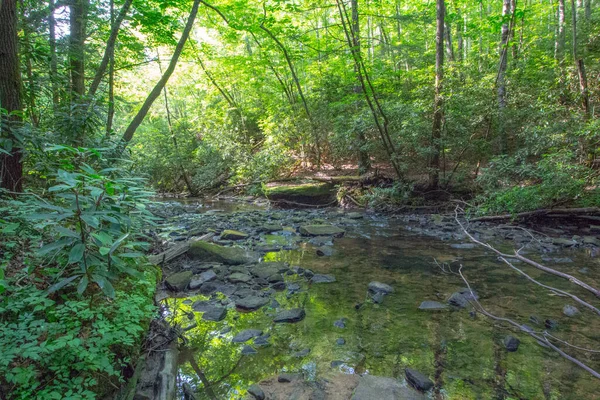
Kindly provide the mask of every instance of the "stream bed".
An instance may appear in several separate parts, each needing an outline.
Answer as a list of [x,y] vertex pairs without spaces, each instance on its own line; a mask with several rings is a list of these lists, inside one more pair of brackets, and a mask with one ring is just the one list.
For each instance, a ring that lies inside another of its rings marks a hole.
[[[363,375],[392,378],[372,388],[372,393],[389,389],[390,398],[497,399],[600,399],[600,381],[527,335],[475,312],[462,278],[457,274],[459,267],[485,309],[496,316],[506,317],[584,348],[600,348],[600,317],[568,299],[558,296],[530,282],[499,260],[494,253],[471,243],[451,216],[417,215],[390,216],[336,209],[306,210],[272,210],[259,203],[164,202],[160,211],[166,219],[160,233],[166,242],[174,244],[212,232],[214,245],[240,249],[235,262],[228,258],[202,257],[200,253],[184,255],[164,266],[166,277],[185,274],[184,282],[174,280],[159,294],[167,320],[182,327],[187,344],[218,399],[261,398],[250,394],[259,385],[267,399],[349,399]],[[597,287],[600,283],[600,262],[593,232],[583,232],[580,237],[565,229],[539,227],[533,234],[517,227],[472,224],[467,228],[478,238],[506,251],[521,247],[524,255],[577,277]],[[178,382],[180,398],[208,399],[201,381],[189,362],[180,362]],[[522,264],[514,263],[537,280],[594,302],[593,296],[566,281]],[[416,391],[407,380],[407,368],[422,373],[434,386],[427,391]],[[600,367],[600,355],[559,346],[596,370]],[[313,226],[338,228],[330,231],[310,231]],[[399,389],[384,387],[391,382]]]

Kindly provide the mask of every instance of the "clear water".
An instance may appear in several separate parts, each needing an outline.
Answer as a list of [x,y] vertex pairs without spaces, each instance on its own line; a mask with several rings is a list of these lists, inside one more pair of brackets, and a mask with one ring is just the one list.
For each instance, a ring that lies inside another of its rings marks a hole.
[[[288,283],[296,281],[302,286],[301,292],[289,297],[286,290],[275,295],[282,308],[304,307],[307,318],[295,324],[272,324],[275,309],[267,306],[253,313],[241,313],[230,309],[225,320],[218,322],[203,321],[200,313],[193,312],[190,304],[204,296],[166,300],[175,321],[184,327],[196,322],[197,327],[186,332],[190,347],[196,350],[195,357],[220,399],[241,399],[249,385],[284,371],[303,372],[306,379],[329,378],[339,374],[366,373],[403,379],[405,367],[413,367],[434,379],[438,388],[430,397],[453,399],[600,399],[600,381],[549,349],[541,347],[535,340],[478,314],[474,317],[466,310],[426,311],[417,309],[423,300],[432,300],[444,303],[453,292],[465,286],[459,275],[443,273],[438,264],[451,262],[463,264],[463,272],[480,297],[480,302],[489,312],[543,330],[543,321],[548,318],[558,321],[559,327],[553,334],[576,345],[587,348],[600,348],[600,317],[579,306],[581,315],[571,318],[562,314],[563,305],[574,303],[533,284],[481,249],[453,249],[448,242],[413,234],[405,223],[383,217],[375,217],[357,221],[344,238],[336,239],[332,257],[318,257],[310,244],[303,244],[296,250],[269,253],[264,256],[266,261],[284,261],[319,273],[334,274],[338,281],[334,283],[309,285],[305,280],[294,275],[285,277]],[[596,286],[600,286],[600,263],[580,249],[551,255],[571,258],[574,262],[549,265],[582,278]],[[258,354],[241,356],[242,344],[231,343],[232,337],[242,329],[255,328],[271,334],[270,346],[257,348]],[[568,282],[518,263],[518,266],[543,283],[567,290],[597,305],[598,301]],[[367,300],[367,285],[371,280],[391,284],[396,290],[379,305]],[[179,383],[187,382],[202,394],[200,381],[188,363],[181,363]],[[564,349],[595,369],[600,369],[600,355]],[[508,333],[522,340],[518,352],[508,353],[501,342]],[[334,327],[334,321],[346,318],[346,328]],[[311,353],[304,357],[295,357],[294,353],[309,348]],[[336,345],[337,338],[345,338],[345,345]],[[296,240],[278,236],[269,240]],[[531,316],[537,317],[542,325],[530,321]],[[231,327],[230,333],[219,333],[227,326]],[[584,275],[579,271],[583,266],[590,270]],[[509,243],[496,243],[503,247],[509,247]]]

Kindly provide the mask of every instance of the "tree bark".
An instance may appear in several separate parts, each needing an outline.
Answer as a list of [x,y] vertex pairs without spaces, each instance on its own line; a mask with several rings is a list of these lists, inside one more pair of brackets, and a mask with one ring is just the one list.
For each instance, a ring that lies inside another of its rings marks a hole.
[[102,60],[96,71],[95,75],[87,94],[89,98],[94,96],[100,84],[105,73],[111,58],[114,54],[115,46],[122,22],[128,12],[133,0],[125,0],[125,1],[121,8],[119,13],[114,21],[111,21],[111,31],[104,53]]
[[497,82],[497,92],[499,112],[498,125],[498,133],[500,141],[500,154],[506,154],[508,149],[508,140],[504,122],[506,105],[506,88],[505,77],[507,68],[508,48],[507,48],[510,36],[510,25],[508,18],[511,14],[511,0],[503,0],[502,14],[504,22],[501,28],[500,59],[500,63]]
[[[109,57],[108,90],[108,108],[107,113],[106,136],[108,137],[112,134],[112,130],[115,110],[114,97],[114,89],[115,67],[115,48],[113,44]],[[114,26],[115,22],[114,4],[114,0],[110,0],[111,26]]]
[[195,0],[194,2],[185,27],[179,40],[172,57],[168,66],[155,86],[146,99],[141,108],[131,122],[124,133],[122,140],[127,144],[133,137],[135,132],[144,119],[153,103],[160,95],[164,87],[175,69],[177,63],[191,31],[196,17],[201,0]]
[[79,101],[81,97],[85,94],[85,46],[88,5],[89,0],[70,0],[69,6],[70,8],[70,27],[69,50],[69,56],[71,79],[71,101]]
[[564,88],[565,86],[564,78],[565,76],[564,53],[566,33],[565,32],[565,0],[558,0],[557,15],[557,32],[555,46],[555,57],[558,67],[558,81],[561,103],[566,104],[566,96]]
[[572,14],[572,23],[573,45],[573,57],[578,74],[580,91],[582,101],[582,105],[585,115],[586,121],[590,116],[590,107],[589,94],[587,84],[587,78],[585,69],[584,60],[578,56],[577,41],[577,11],[574,0],[571,0]]
[[[369,156],[365,149],[367,144],[364,130],[360,127],[354,127],[357,138],[358,146],[358,164],[359,174],[366,174],[370,168],[370,161]],[[360,44],[360,24],[359,17],[358,0],[351,0],[352,14],[352,24],[351,28],[353,33],[353,44],[355,51],[359,52],[361,51]],[[354,92],[362,95],[363,91],[357,76],[357,82],[354,87]],[[355,64],[354,68],[356,76],[358,66]]]
[[442,88],[443,74],[444,52],[444,30],[445,7],[444,0],[436,0],[436,41],[435,88],[434,113],[431,143],[432,149],[432,153],[430,158],[429,187],[432,189],[437,189],[439,185],[440,156],[441,150],[440,142],[441,136],[443,116],[443,105]]
[[54,17],[55,5],[54,0],[49,0],[48,22],[49,30],[50,67],[50,77],[52,92],[53,111],[56,114],[59,104],[60,99],[58,85],[58,64],[56,50],[56,22]]
[[[0,4],[0,107],[7,111],[9,115],[1,114],[0,135],[4,143],[10,143],[12,148],[7,153],[0,153],[0,187],[13,192],[22,192],[22,151],[19,147],[19,142],[16,137],[14,130],[20,122],[20,117],[18,113],[21,109],[21,86],[18,53],[17,18],[17,0],[3,0]],[[4,148],[8,148],[5,144]]]

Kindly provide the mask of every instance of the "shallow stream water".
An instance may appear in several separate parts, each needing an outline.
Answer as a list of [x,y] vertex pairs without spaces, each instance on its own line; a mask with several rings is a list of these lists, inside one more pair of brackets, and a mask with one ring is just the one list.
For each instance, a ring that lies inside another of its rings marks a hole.
[[[263,242],[291,248],[261,255],[263,261],[282,261],[317,273],[334,275],[337,282],[314,284],[296,275],[285,275],[286,285],[298,283],[300,290],[277,292],[272,298],[277,300],[254,312],[240,312],[230,308],[225,319],[218,322],[205,321],[191,306],[196,300],[209,300],[202,295],[164,300],[172,321],[183,327],[197,325],[185,333],[199,366],[205,373],[219,399],[243,399],[249,385],[283,372],[301,372],[306,380],[332,379],[339,374],[369,374],[396,378],[404,382],[404,368],[414,368],[429,376],[437,386],[426,395],[431,398],[460,399],[600,399],[600,381],[525,334],[467,309],[450,308],[439,311],[420,310],[418,305],[427,300],[445,303],[452,293],[466,286],[456,271],[461,264],[463,273],[479,296],[479,303],[492,314],[509,318],[540,331],[545,330],[544,321],[548,319],[558,323],[553,335],[583,348],[600,348],[600,317],[578,305],[581,313],[571,318],[563,314],[563,306],[576,304],[531,283],[501,262],[490,252],[478,247],[456,245],[467,241],[421,235],[418,222],[365,213],[362,219],[344,219],[345,236],[334,240],[331,256],[318,256],[314,246],[292,231],[261,235]],[[589,249],[577,248],[552,252],[548,265],[581,278],[596,286],[600,284],[600,261],[591,256]],[[263,218],[271,211],[258,211],[262,207],[213,204],[170,220],[202,223],[202,213],[206,211],[230,215],[234,224],[248,213],[260,212]],[[566,281],[521,264],[514,264],[543,283],[567,290],[598,305],[597,299]],[[303,308],[307,315],[302,321],[292,324],[274,324],[271,319],[279,308]],[[250,327],[269,335],[267,346],[253,346],[252,342],[232,343],[231,339],[239,332]],[[369,298],[366,288],[371,280],[390,284],[395,290],[378,305]],[[202,384],[189,364],[180,364],[179,384],[187,383],[193,388],[201,388]],[[600,355],[566,348],[566,351],[597,370],[600,366]],[[502,342],[508,334],[522,341],[516,352],[507,352]],[[345,214],[338,210],[321,211],[320,218],[338,220]],[[513,242],[496,239],[495,245],[507,250],[515,246]],[[529,251],[528,256],[538,260],[549,255]],[[257,353],[242,355],[245,344],[251,346]]]

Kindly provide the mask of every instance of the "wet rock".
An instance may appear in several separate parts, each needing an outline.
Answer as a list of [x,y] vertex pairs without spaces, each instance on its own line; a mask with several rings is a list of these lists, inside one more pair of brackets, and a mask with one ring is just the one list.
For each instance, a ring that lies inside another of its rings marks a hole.
[[221,235],[220,238],[223,240],[241,240],[245,239],[249,237],[249,235],[243,232],[238,231],[234,230],[224,230]]
[[233,283],[247,283],[252,280],[252,277],[246,274],[238,272],[237,272],[228,276],[228,280]]
[[276,323],[293,323],[298,322],[304,319],[305,315],[305,310],[301,309],[296,308],[296,309],[285,310],[278,312],[273,320]]
[[286,287],[285,282],[281,281],[279,282],[277,282],[270,285],[271,288],[277,291],[281,291],[285,290]]
[[330,363],[331,368],[337,368],[345,364],[344,361],[339,360],[335,360]]
[[273,308],[278,308],[280,307],[280,303],[276,300],[275,299],[271,301],[270,307]]
[[326,236],[341,237],[345,234],[345,230],[335,226],[331,225],[305,225],[300,227],[299,231],[300,231],[301,235],[306,236]]
[[305,269],[304,273],[303,275],[308,279],[312,278],[315,275],[313,271],[309,269]]
[[271,283],[283,282],[283,277],[280,273],[276,273],[276,274],[269,276],[267,279],[268,282]]
[[336,277],[332,275],[316,274],[312,276],[311,281],[313,283],[331,283],[336,282]]
[[598,247],[600,247],[600,239],[594,236],[584,236],[583,239],[583,243],[586,244],[592,245]]
[[565,305],[563,308],[563,314],[569,317],[573,317],[579,314],[579,310],[575,307],[570,305]]
[[302,375],[298,373],[283,373],[278,376],[278,382],[283,383],[288,383],[293,381],[302,379]]
[[226,326],[224,327],[220,330],[221,335],[222,334],[225,334],[230,332],[232,329],[232,327],[230,326]]
[[270,346],[270,344],[268,340],[269,338],[269,336],[261,336],[254,339],[253,344],[258,347],[265,347]]
[[194,290],[200,287],[203,283],[211,281],[217,278],[217,276],[215,272],[211,270],[200,273],[199,275],[195,275],[191,280],[189,284],[189,289]]
[[259,353],[257,351],[257,350],[250,346],[246,345],[244,345],[241,352],[244,355],[250,355]]
[[268,223],[270,224],[264,224],[261,228],[260,230],[264,232],[270,233],[280,231],[283,229],[281,225],[279,224],[274,224]]
[[351,400],[424,400],[425,396],[407,387],[403,387],[397,379],[386,377],[381,377],[370,375],[364,375],[360,377],[358,385],[354,391]]
[[520,343],[519,339],[518,339],[513,336],[510,335],[506,336],[503,342],[505,347],[507,351],[512,352],[513,352],[517,351]]
[[333,326],[339,328],[344,329],[346,326],[346,318],[341,318],[341,319],[334,321]]
[[365,216],[362,213],[358,212],[350,212],[345,215],[345,217],[351,219],[361,219]]
[[258,337],[262,335],[262,331],[261,330],[253,329],[247,329],[238,333],[232,340],[232,342],[237,343],[243,343],[253,338]]
[[184,271],[180,272],[170,275],[167,279],[166,277],[165,283],[168,288],[174,291],[184,291],[188,286],[193,276],[192,271]]
[[269,299],[265,297],[251,296],[239,299],[235,301],[236,307],[246,310],[253,311],[258,309],[265,305],[269,302]]
[[301,350],[294,353],[292,355],[297,358],[302,358],[306,356],[310,353],[310,349],[308,348]]
[[472,295],[471,291],[467,288],[461,288],[460,290],[452,294],[448,300],[449,304],[459,308],[464,308],[470,305],[470,301],[476,300],[479,298],[476,292],[474,290]]
[[253,257],[251,253],[240,247],[225,247],[203,241],[192,242],[188,251],[188,255],[193,258],[200,259],[204,261],[214,261],[229,265],[239,265],[251,262]]
[[264,262],[259,264],[252,268],[252,274],[262,279],[267,279],[273,275],[279,274],[283,269],[283,271],[287,270],[286,264],[282,262]]
[[379,282],[373,281],[368,284],[368,290],[373,293],[378,293],[389,294],[394,292],[394,288],[392,286]]
[[297,283],[289,283],[291,284],[287,284],[287,290],[292,294],[298,292],[301,288],[301,286]]
[[585,267],[580,269],[577,271],[583,274],[588,274],[589,272],[589,268]]
[[316,249],[316,254],[319,256],[331,256],[333,253],[333,249],[330,247],[323,246]]
[[379,304],[383,303],[385,296],[385,294],[380,292],[378,293],[370,293],[370,296],[374,303]]
[[336,344],[339,345],[344,345],[346,342],[344,338],[339,338],[336,340]]
[[203,320],[212,321],[220,321],[224,319],[226,317],[227,313],[227,309],[223,307],[221,307],[213,306],[203,313],[202,318]]
[[416,370],[409,368],[405,368],[405,375],[407,380],[412,386],[418,390],[423,391],[427,391],[433,387],[433,383],[427,376]]
[[242,298],[250,296],[254,296],[256,295],[256,291],[252,289],[248,288],[240,288],[235,292],[235,296]]
[[333,244],[333,238],[329,236],[321,236],[317,237],[314,237],[309,240],[308,243],[312,244],[312,245],[321,247],[322,246],[332,246]]
[[265,394],[261,387],[257,384],[253,384],[248,388],[247,392],[255,398],[253,399],[260,400],[265,400]]
[[571,239],[559,238],[552,238],[552,242],[553,244],[565,247],[570,247],[575,246],[577,245],[577,241]]
[[475,248],[476,245],[473,243],[455,243],[450,245],[450,247],[454,249],[471,249]]
[[433,311],[444,310],[448,309],[448,305],[440,303],[436,301],[424,301],[420,304],[419,309],[422,310],[426,310]]
[[544,325],[547,329],[554,330],[558,329],[558,325],[559,325],[558,321],[550,319],[546,319],[544,323]]

